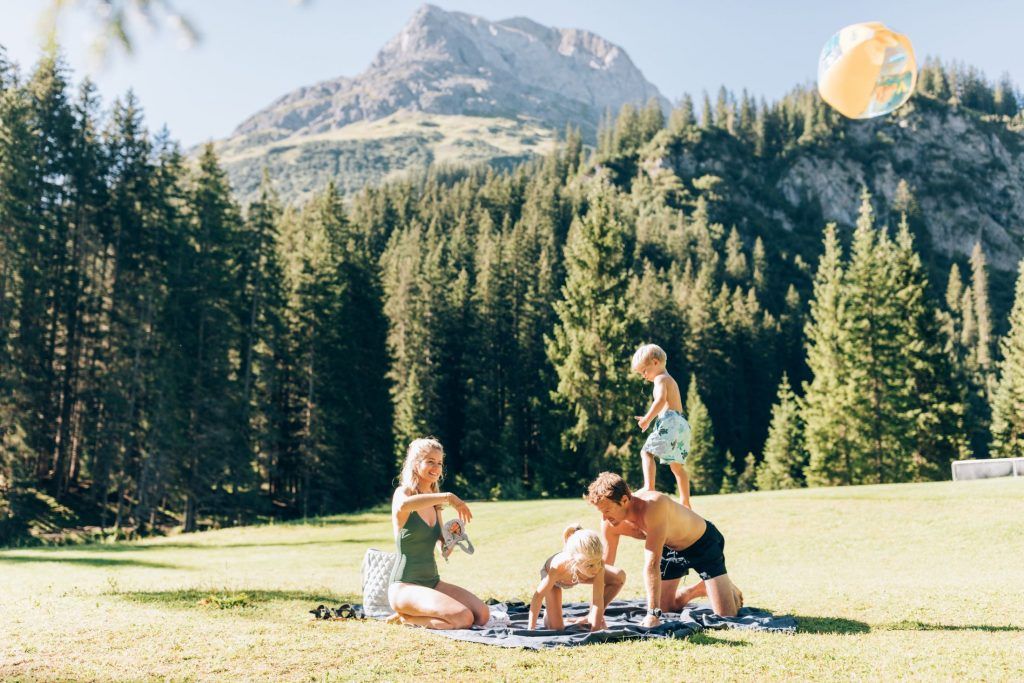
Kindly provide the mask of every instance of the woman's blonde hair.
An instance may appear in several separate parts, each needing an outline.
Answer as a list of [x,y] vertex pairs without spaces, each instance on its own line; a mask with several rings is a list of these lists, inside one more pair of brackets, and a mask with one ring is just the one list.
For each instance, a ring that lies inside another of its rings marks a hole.
[[593,571],[588,574],[592,577],[603,568],[603,545],[597,533],[591,530],[585,529],[578,523],[566,527],[563,535],[564,543],[563,552],[569,556],[570,566],[574,582],[578,582],[580,569],[585,568]]
[[[444,456],[443,448],[439,440],[434,437],[417,438],[409,444],[403,464],[400,476],[400,485],[406,489],[413,492],[419,491],[415,468],[427,455],[436,450]],[[437,482],[431,484],[431,492],[436,493],[440,492],[440,488]]]

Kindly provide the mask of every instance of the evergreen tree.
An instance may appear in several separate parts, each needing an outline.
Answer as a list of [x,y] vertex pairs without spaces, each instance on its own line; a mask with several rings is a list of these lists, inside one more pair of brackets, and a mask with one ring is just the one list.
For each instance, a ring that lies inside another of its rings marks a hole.
[[1019,457],[1024,450],[1024,261],[1019,265],[1013,306],[1009,316],[1010,329],[1000,342],[1000,347],[1002,359],[999,364],[999,376],[992,399],[992,441],[991,452],[994,457]]
[[[192,362],[186,401],[188,406],[187,453],[181,464],[185,491],[184,529],[191,532],[197,528],[198,517],[205,506],[216,506],[223,495],[222,485],[232,472],[240,468],[246,452],[240,417],[242,412],[233,359],[240,335],[236,301],[237,263],[234,258],[241,226],[239,210],[232,200],[226,175],[219,165],[212,145],[207,145],[199,158],[199,168],[189,200],[195,256],[189,265],[188,279],[193,285],[185,307],[192,315],[182,315],[180,323],[186,334],[186,355]],[[209,453],[218,453],[218,458],[203,457]]]
[[792,391],[787,375],[784,373],[779,386],[777,399],[772,409],[772,419],[764,449],[763,461],[756,471],[757,489],[764,490],[802,487],[806,481],[804,471],[808,463],[808,457],[804,443],[803,425],[796,398]]
[[695,375],[691,375],[687,392],[686,404],[687,418],[691,427],[691,449],[687,461],[687,466],[693,491],[700,494],[717,493],[721,485],[724,471],[724,463],[716,447],[710,415],[701,398]]
[[549,358],[557,373],[558,384],[553,397],[570,415],[569,427],[563,433],[563,445],[575,451],[580,459],[577,471],[581,480],[605,466],[610,449],[621,443],[628,429],[632,406],[628,400],[629,363],[633,342],[631,308],[626,298],[630,265],[626,256],[632,253],[633,231],[621,207],[613,187],[600,178],[589,192],[586,213],[573,221],[565,248],[565,282],[562,288],[562,298],[554,305],[558,321],[547,344]]
[[944,478],[948,474],[951,460],[967,456],[969,451],[964,431],[965,387],[958,379],[955,366],[947,350],[942,331],[941,318],[928,302],[926,296],[928,284],[904,213],[896,239],[895,264],[898,286],[894,293],[905,327],[903,338],[907,340],[906,352],[910,381],[898,388],[903,395],[904,413],[910,424],[905,440],[910,462],[903,465],[904,469],[914,481]]
[[973,355],[979,372],[982,376],[984,385],[988,388],[988,378],[991,372],[992,360],[992,330],[991,315],[988,300],[988,282],[986,258],[980,244],[976,242],[973,248],[970,260],[971,264],[972,278],[971,286],[974,297],[974,312],[976,323],[976,348]]
[[671,113],[668,127],[673,136],[679,136],[696,125],[696,120],[693,101],[689,94],[685,94],[680,101],[679,105],[674,108]]
[[640,142],[645,144],[654,138],[654,137],[665,125],[664,114],[660,104],[656,98],[651,98],[640,113],[638,125]]
[[708,130],[716,125],[715,113],[712,109],[710,98],[706,90],[702,93],[702,107],[701,112],[700,127],[705,130]]
[[724,494],[737,492],[737,485],[738,475],[733,462],[734,458],[731,451],[727,450],[723,458],[724,462],[723,474],[720,488],[718,492]]
[[805,437],[809,460],[806,472],[807,483],[812,486],[850,484],[854,481],[854,452],[852,438],[846,418],[850,405],[848,364],[844,355],[847,345],[847,318],[845,309],[842,255],[834,224],[825,229],[824,250],[815,277],[809,316],[805,330],[808,367],[813,379],[805,386],[800,410],[805,426]]
[[899,307],[895,295],[904,284],[896,267],[896,250],[886,232],[875,228],[870,198],[865,190],[851,249],[851,256],[844,280],[847,322],[846,346],[841,348],[847,364],[852,400],[846,412],[846,416],[855,447],[853,480],[857,483],[899,481],[904,480],[910,421],[904,394],[909,377],[909,354],[918,352],[919,340],[908,334],[905,324],[905,313]]
[[757,490],[757,462],[753,452],[748,452],[744,460],[744,468],[737,481],[737,492],[747,492]]

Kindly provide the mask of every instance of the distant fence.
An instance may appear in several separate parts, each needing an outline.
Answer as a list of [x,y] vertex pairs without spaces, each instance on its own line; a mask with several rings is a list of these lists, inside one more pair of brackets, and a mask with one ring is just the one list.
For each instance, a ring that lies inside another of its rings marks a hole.
[[999,477],[1016,476],[1024,477],[1024,457],[986,459],[953,461],[952,466],[952,480],[966,480]]

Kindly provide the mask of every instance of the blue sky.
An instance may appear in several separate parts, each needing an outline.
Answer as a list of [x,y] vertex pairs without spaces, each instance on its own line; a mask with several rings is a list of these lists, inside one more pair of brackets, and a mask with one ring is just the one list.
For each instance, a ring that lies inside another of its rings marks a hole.
[[[496,20],[525,15],[545,25],[588,29],[623,47],[649,79],[673,102],[686,92],[699,96],[702,88],[714,93],[720,85],[773,99],[799,83],[813,82],[820,47],[834,31],[852,22],[879,20],[911,37],[919,60],[930,55],[973,64],[994,78],[1007,71],[1016,83],[1024,85],[1024,49],[1019,48],[1024,30],[1024,3],[1007,0],[901,0],[850,2],[823,0],[678,0],[674,2],[647,0],[441,0],[432,4]],[[203,42],[187,51],[179,48],[177,35],[167,26],[155,33],[136,24],[137,53],[131,57],[115,52],[104,70],[89,63],[90,21],[82,10],[67,11],[61,24],[60,40],[76,79],[88,74],[95,80],[106,103],[133,87],[141,102],[151,129],[166,124],[175,138],[188,145],[227,135],[244,118],[295,87],[338,76],[355,76],[366,68],[382,45],[399,30],[422,3],[416,0],[377,0],[373,2],[311,0],[298,4],[282,0],[168,0],[200,29]],[[0,43],[25,70],[40,54],[39,19],[51,0],[0,0]]]

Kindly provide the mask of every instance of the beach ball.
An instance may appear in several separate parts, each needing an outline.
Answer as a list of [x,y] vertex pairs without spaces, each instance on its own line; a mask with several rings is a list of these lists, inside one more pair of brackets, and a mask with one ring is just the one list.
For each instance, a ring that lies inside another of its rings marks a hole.
[[845,116],[855,119],[864,119],[887,114],[905,103],[912,93],[917,77],[916,62],[911,44],[907,37],[890,29],[878,22],[867,22],[848,26],[835,33],[826,43],[822,50],[818,67],[818,89],[822,99]]

